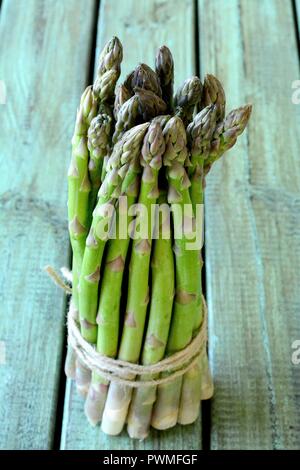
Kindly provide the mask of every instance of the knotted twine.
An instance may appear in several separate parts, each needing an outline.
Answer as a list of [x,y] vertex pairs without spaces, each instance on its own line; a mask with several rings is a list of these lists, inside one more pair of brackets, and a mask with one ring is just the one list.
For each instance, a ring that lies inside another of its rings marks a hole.
[[[96,348],[82,337],[76,317],[76,313],[71,297],[67,317],[68,345],[72,347],[77,356],[85,367],[101,376],[109,381],[132,388],[138,388],[150,386],[155,386],[172,382],[177,378],[182,376],[191,369],[198,363],[206,351],[207,339],[207,309],[204,297],[202,295],[203,315],[203,320],[198,333],[186,347],[182,350],[173,354],[154,364],[148,365],[141,365],[132,363],[118,359],[108,357],[97,352]],[[68,294],[72,294],[72,289],[55,271],[52,267],[46,265],[45,269],[54,282]],[[64,277],[70,285],[72,281],[72,273],[66,268],[62,268],[61,271]],[[162,377],[149,379],[149,377],[158,375],[164,373]]]

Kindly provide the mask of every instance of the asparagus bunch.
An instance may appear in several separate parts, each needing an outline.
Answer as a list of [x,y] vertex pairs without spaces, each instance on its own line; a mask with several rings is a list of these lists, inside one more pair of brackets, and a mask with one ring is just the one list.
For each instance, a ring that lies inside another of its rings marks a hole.
[[[174,66],[171,51],[164,45],[157,51],[154,70],[142,62],[116,87],[123,55],[122,45],[116,36],[103,48],[94,84],[86,89],[80,101],[72,144],[72,156],[68,178],[69,189],[68,206],[69,228],[73,257],[73,311],[80,327],[81,335],[103,355],[129,362],[151,365],[187,347],[202,325],[203,313],[201,274],[203,264],[200,245],[195,242],[203,237],[203,225],[196,222],[203,217],[205,179],[212,166],[236,141],[247,125],[252,106],[245,106],[232,111],[225,117],[225,95],[222,85],[216,77],[207,74],[202,85],[198,76],[186,79],[173,96]],[[166,384],[152,385],[135,389],[112,382],[93,371],[92,375],[77,359],[76,381],[79,392],[86,396],[85,413],[92,426],[102,421],[103,432],[115,435],[121,432],[126,421],[129,435],[134,438],[145,439],[151,425],[158,429],[166,429],[178,423],[191,423],[197,418],[201,399],[210,398],[212,388],[207,355],[203,354],[189,371]],[[65,372],[74,377],[74,356],[69,348]],[[159,375],[143,374],[141,380],[156,380]]]
[[[165,149],[161,126],[157,123],[152,123],[145,137],[141,155],[141,163],[143,170],[139,200],[139,204],[143,209],[140,215],[140,225],[148,227],[145,235],[135,232],[131,255],[129,273],[127,303],[122,335],[118,357],[122,360],[130,362],[138,362],[141,349],[149,295],[149,270],[152,240],[151,208],[155,204],[158,197],[158,173],[162,163],[162,155]],[[130,402],[132,389],[113,383],[110,386],[102,421],[102,428],[106,433],[114,435],[122,431],[127,415]]]
[[[161,217],[157,222],[159,227],[158,237],[154,243],[153,255],[151,263],[152,281],[152,287],[149,316],[147,330],[142,353],[141,362],[144,366],[154,364],[163,359],[165,353],[171,319],[174,294],[174,263],[172,250],[170,218],[170,211],[167,202],[167,194],[162,190],[158,202],[160,207]],[[128,423],[127,430],[131,438],[144,439],[148,434],[151,422],[152,410],[156,397],[156,385],[147,387],[136,389],[133,396],[128,417]],[[146,380],[156,379],[158,375],[143,375],[141,379]],[[160,263],[163,258],[164,262]]]
[[[119,317],[122,283],[125,262],[129,245],[129,237],[127,236],[123,239],[117,238],[109,241],[102,284],[101,286],[99,303],[96,317],[97,329],[97,350],[101,353],[110,357],[115,357],[117,354],[119,330]],[[117,215],[117,224],[116,228],[118,232],[122,223],[121,217],[123,212],[127,215],[128,210],[135,202],[139,192],[139,179],[140,168],[136,161],[140,155],[142,139],[147,128],[147,124],[142,124],[125,133],[122,142],[123,144],[120,149],[118,158],[127,166],[129,164],[126,177],[121,186],[121,193],[123,198],[119,199],[119,203]],[[85,412],[91,424],[95,425],[100,421],[106,399],[108,382],[96,374],[93,374],[92,380],[85,406]],[[132,217],[126,222],[126,230],[132,218]],[[116,163],[112,161],[108,163],[115,167]],[[123,207],[124,200],[126,200],[126,207]],[[129,162],[126,160],[130,158]]]

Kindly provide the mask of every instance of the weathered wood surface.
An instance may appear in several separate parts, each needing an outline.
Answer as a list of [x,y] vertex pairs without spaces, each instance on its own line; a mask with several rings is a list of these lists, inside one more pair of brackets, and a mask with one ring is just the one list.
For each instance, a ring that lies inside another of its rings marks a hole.
[[66,175],[69,158],[71,136],[78,98],[86,83],[89,67],[94,1],[82,2],[75,0],[56,1],[36,0],[25,1],[13,0],[3,0],[0,18],[0,79],[5,81],[7,89],[7,104],[0,106],[1,120],[0,147],[1,153],[0,206],[0,318],[0,339],[6,350],[6,363],[0,363],[0,449],[46,449],[52,446],[56,415],[57,395],[62,353],[64,330],[65,295],[55,287],[42,270],[43,266],[49,263],[57,267],[68,263],[68,242],[66,208]]
[[[176,73],[178,82],[195,73],[195,46],[194,21],[195,17],[194,2],[190,0],[163,1],[131,0],[126,2],[118,0],[102,0],[99,17],[97,45],[97,57],[100,50],[103,46],[113,35],[118,35],[124,46],[124,69],[122,69],[122,78],[139,62],[145,62],[153,67],[156,49],[164,43],[169,46],[174,54]],[[94,429],[88,424],[83,412],[83,400],[78,397],[74,384],[68,383],[66,394],[61,449],[201,449],[201,423],[200,418],[194,425],[185,427],[178,426],[174,429],[159,433],[152,431],[150,438],[142,442],[130,440],[125,430],[120,438],[111,438],[104,435],[99,426]]]
[[[208,305],[209,311],[210,357],[215,383],[215,395],[212,405],[211,448],[216,449],[300,449],[300,403],[299,399],[300,367],[291,363],[292,341],[300,338],[300,279],[299,275],[300,255],[300,169],[299,165],[300,143],[299,125],[300,119],[300,107],[291,103],[291,82],[299,78],[299,63],[294,31],[294,23],[291,3],[278,0],[207,1],[199,0],[199,8],[201,48],[200,54],[201,70],[216,74],[224,83],[229,98],[228,109],[250,101],[254,106],[251,122],[247,133],[240,140],[236,148],[217,164],[208,179],[206,195],[206,262]],[[223,22],[220,28],[220,14]]]
[[298,34],[300,34],[299,27],[300,29],[300,0],[295,0],[296,10],[298,25]]
[[[292,82],[299,79],[299,62],[291,1],[277,0],[198,0],[201,72],[214,72],[224,83],[229,98],[228,109],[252,101],[254,109],[248,132],[243,136],[235,149],[216,165],[208,179],[206,198],[206,274],[209,312],[210,358],[215,380],[215,397],[212,403],[211,448],[216,449],[267,449],[278,448],[295,449],[300,447],[300,413],[299,400],[300,368],[291,361],[293,341],[300,338],[300,293],[299,289],[300,233],[299,105],[291,104]],[[0,104],[1,122],[0,145],[1,178],[0,183],[0,393],[0,449],[46,449],[52,447],[55,427],[59,376],[61,368],[64,329],[65,297],[41,271],[48,262],[56,267],[69,262],[66,214],[66,172],[69,161],[69,146],[78,99],[88,79],[96,5],[96,1],[58,0],[0,0],[0,80],[5,80],[8,102]],[[174,52],[177,83],[195,72],[195,0],[102,0],[98,23],[97,52],[112,35],[118,35],[125,46],[123,77],[139,60],[153,65],[155,49],[165,42]],[[83,403],[69,381],[66,390],[61,449],[201,449],[201,423],[160,433],[153,432],[150,439],[144,442],[129,441],[125,433],[119,438],[109,438],[87,424],[83,411]],[[296,0],[296,13],[300,25],[300,0]]]

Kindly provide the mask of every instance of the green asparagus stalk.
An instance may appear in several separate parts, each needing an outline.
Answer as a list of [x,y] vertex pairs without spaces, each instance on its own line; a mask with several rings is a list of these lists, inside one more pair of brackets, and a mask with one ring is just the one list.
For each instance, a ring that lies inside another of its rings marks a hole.
[[213,163],[219,159],[224,153],[235,145],[237,138],[244,130],[249,120],[252,110],[252,105],[247,105],[242,107],[232,110],[221,123],[218,124],[215,131],[212,139],[212,143],[209,155],[205,161],[204,170],[205,175],[208,173]]
[[185,80],[181,86],[178,89],[175,95],[174,100],[175,114],[181,118],[186,125],[192,120],[194,112],[198,103],[200,103],[202,95],[202,83],[198,77],[195,76]]
[[136,87],[144,89],[152,92],[161,98],[162,96],[162,92],[158,76],[148,65],[141,63],[136,68],[133,73],[131,81],[131,88],[134,90]]
[[[204,161],[210,149],[212,135],[216,125],[216,106],[210,104],[194,117],[194,119],[187,129],[188,140],[191,152],[191,158],[190,165],[188,169],[191,181],[190,194],[192,202],[194,214],[196,214],[197,206],[204,203]],[[178,423],[185,424],[195,421],[199,413],[200,408],[202,376],[201,377],[202,363],[200,358],[196,365],[185,374],[183,378],[180,401],[178,416]],[[203,317],[201,296],[198,296],[198,307],[195,312],[193,335],[196,335],[202,322]],[[199,250],[200,270],[203,265],[201,250]],[[199,295],[202,290],[202,286],[200,281]],[[202,233],[201,238],[204,238]]]
[[101,176],[104,157],[108,154],[111,141],[111,133],[112,121],[111,117],[106,114],[98,114],[91,122],[88,132],[88,147],[90,154],[88,169],[89,169],[89,177],[91,184],[90,202],[89,205],[91,216],[95,207],[97,199],[97,195],[101,184]]
[[100,54],[99,60],[99,64],[97,70],[97,76],[102,76],[108,71],[112,69],[117,69],[120,73],[120,65],[123,59],[123,48],[121,42],[115,35],[111,40],[107,42]]
[[121,180],[118,172],[122,164],[121,159],[124,154],[129,154],[132,160],[139,151],[140,145],[146,131],[148,123],[136,127],[125,133],[120,142],[116,145],[108,163],[107,173],[98,194],[98,201],[94,211],[92,224],[86,244],[80,277],[79,310],[80,315],[81,331],[84,338],[91,343],[96,343],[97,337],[97,326],[96,319],[98,303],[98,288],[100,277],[100,268],[107,237],[100,228],[110,225],[111,218],[105,214],[105,210],[109,209],[108,205],[115,202],[121,190],[120,186]]
[[[188,126],[187,131],[188,138],[191,150],[191,165],[189,168],[189,174],[191,181],[190,194],[194,210],[194,214],[196,214],[197,205],[204,205],[204,163],[210,149],[212,136],[216,125],[217,113],[217,105],[209,105],[196,115],[192,123]],[[204,370],[203,355],[194,367],[187,372],[183,378],[178,418],[178,422],[182,424],[186,424],[194,422],[197,418],[199,414],[201,398],[202,373]],[[193,337],[197,334],[202,323],[203,319],[202,297],[201,296],[202,288],[201,281],[199,287],[198,306],[195,313],[193,332]],[[203,263],[200,249],[198,254],[199,258],[200,269],[202,269]],[[203,231],[203,223],[201,228]],[[203,233],[201,237],[203,240]]]
[[211,74],[207,74],[204,80],[202,98],[202,109],[212,104],[214,104],[217,108],[217,121],[221,121],[224,119],[225,113],[226,99],[224,90],[222,85],[218,79]]
[[124,85],[131,95],[135,92],[134,91],[132,87],[132,81],[135,70],[132,70],[126,77],[124,83]]
[[[81,98],[75,126],[74,134],[72,140],[72,157],[68,175],[68,214],[70,239],[73,253],[72,265],[73,283],[73,294],[72,301],[74,308],[75,316],[78,316],[78,283],[82,260],[86,236],[88,229],[88,204],[90,185],[88,174],[88,160],[87,137],[87,131],[90,123],[97,111],[97,101],[91,87],[87,87]],[[65,365],[65,369],[67,377],[74,377],[75,373],[74,366],[74,353],[69,345]]]
[[[166,194],[162,193],[158,201],[162,215],[159,226],[158,239],[155,240],[153,255],[151,263],[152,275],[151,300],[148,325],[143,350],[141,363],[144,365],[150,365],[158,362],[164,357],[168,336],[171,318],[174,294],[174,265],[171,241],[170,224],[170,213],[167,201]],[[127,431],[131,438],[143,439],[148,435],[151,419],[152,410],[156,395],[157,386],[150,386],[148,387],[135,389],[129,410]],[[157,375],[144,375],[141,379],[148,380],[156,379]]]
[[73,253],[73,301],[76,311],[78,308],[78,296],[77,292],[78,278],[81,266],[86,237],[88,232],[88,210],[90,186],[88,171],[88,159],[87,136],[88,128],[97,111],[97,100],[91,86],[88,86],[82,95],[76,121],[74,134],[72,140],[72,158],[68,175],[68,212],[70,237]]
[[[123,182],[124,191],[119,201],[116,220],[116,228],[117,238],[109,241],[100,293],[97,320],[98,327],[97,346],[97,350],[102,354],[111,357],[116,357],[117,353],[119,333],[120,305],[124,267],[130,240],[128,233],[128,228],[133,218],[132,216],[127,216],[128,211],[136,201],[138,196],[140,179],[138,174],[140,173],[140,165],[133,163],[129,168],[126,176]],[[90,423],[94,426],[101,420],[107,394],[109,382],[94,372],[85,405],[85,413]],[[125,229],[127,236],[123,238],[119,238],[119,231]],[[125,181],[132,180],[134,181],[125,186]]]
[[114,92],[117,81],[119,77],[119,72],[114,69],[107,71],[102,77],[97,77],[93,85],[94,92],[98,96],[100,101],[109,103],[113,102],[114,98]]
[[113,144],[115,144],[119,138],[123,135],[123,133],[130,129],[136,124],[137,116],[138,116],[139,100],[137,96],[132,96],[129,100],[125,101],[125,102],[120,109],[118,114],[118,118],[115,126],[115,130],[113,136]]
[[116,121],[118,120],[118,115],[121,108],[124,104],[124,103],[130,99],[132,95],[129,90],[128,90],[124,84],[120,84],[118,87],[117,85],[115,97],[113,114]]
[[[202,388],[207,387],[207,383],[203,382],[206,377],[202,376],[208,367],[207,360],[206,350],[199,358],[196,364],[188,371],[184,374],[182,384],[178,414],[177,422],[181,424],[190,424],[194,422],[199,415],[201,402],[201,399],[204,399],[202,393]],[[199,331],[199,328],[203,320],[203,308],[199,300],[199,304],[196,312],[195,321],[193,329],[193,337],[195,337]],[[201,257],[200,262],[202,267],[202,259]],[[210,398],[210,396],[206,398]]]
[[174,64],[172,55],[170,51],[167,46],[163,46],[158,49],[156,57],[155,62],[156,73],[159,78],[160,84],[162,91],[162,97],[168,107],[168,111],[172,111],[173,103],[173,94],[174,72]]
[[[248,107],[235,110],[229,114],[225,121],[217,126],[217,129],[214,134],[214,140],[213,147],[210,141],[213,135],[211,130],[218,115],[222,101],[219,100],[219,107],[210,105],[198,114],[193,123],[189,126],[188,131],[192,145],[192,163],[194,154],[197,159],[197,154],[201,156],[201,166],[208,169],[211,165],[206,162],[211,158],[215,159],[220,157],[216,154],[212,158],[211,146],[214,150],[218,148],[222,154],[226,151],[226,147],[230,148],[235,143],[238,134],[243,131],[248,121],[251,111]],[[200,399],[207,399],[211,397],[213,392],[213,386],[208,364],[207,354],[205,352],[194,367],[184,375],[178,418],[179,424],[189,424],[195,421],[199,413]],[[203,320],[203,313],[200,305],[196,315],[193,335],[196,335]],[[202,202],[198,191],[192,193],[192,197],[195,198],[194,202],[203,203],[204,177],[202,177]],[[206,139],[201,130],[201,122],[207,122],[207,128]],[[226,132],[226,137],[221,136]],[[202,138],[196,138],[202,134]],[[234,132],[229,132],[234,128]],[[199,189],[200,184],[196,185]],[[211,113],[208,112],[211,108]]]
[[[97,111],[97,101],[91,87],[88,87],[82,95],[80,106],[77,115],[74,134],[72,140],[72,157],[68,175],[68,213],[70,238],[74,255],[78,258],[79,270],[80,268],[80,262],[84,250],[85,240],[88,230],[88,216],[89,194],[91,187],[89,179],[88,166],[88,161],[89,157],[87,145],[87,136],[88,128]],[[73,292],[73,299],[75,303],[75,308],[77,308],[76,297]]]
[[139,105],[138,110],[140,118],[144,121],[148,121],[157,116],[165,113],[167,108],[166,104],[163,100],[150,90],[146,90],[138,87],[135,87],[134,91],[136,96],[138,96],[139,100]]
[[[139,207],[143,207],[140,216],[140,226],[144,228],[147,223],[147,231],[146,238],[136,230],[132,248],[129,272],[128,293],[125,319],[118,357],[122,360],[137,363],[140,355],[149,296],[149,287],[148,283],[152,238],[152,222],[151,213],[152,207],[156,202],[158,195],[158,173],[161,166],[164,149],[164,141],[161,127],[158,123],[151,124],[143,143],[141,163],[144,168],[143,170],[139,200]],[[106,434],[117,435],[122,431],[127,415],[132,392],[131,388],[119,385],[113,382],[110,385],[102,419],[102,429]]]
[[187,134],[191,152],[191,164],[188,170],[191,183],[190,194],[193,206],[194,214],[196,214],[196,208],[197,204],[204,204],[204,162],[209,153],[213,134],[216,126],[217,112],[217,107],[213,105],[209,105],[197,114],[194,119],[187,128]]
[[[170,355],[183,349],[190,343],[194,325],[195,313],[199,303],[201,280],[201,270],[199,256],[199,251],[189,249],[188,243],[192,242],[193,219],[190,224],[190,229],[184,228],[181,237],[176,235],[176,230],[184,225],[186,218],[185,211],[187,207],[191,208],[191,201],[189,192],[190,182],[184,166],[187,152],[186,143],[186,135],[183,123],[179,117],[172,117],[164,129],[166,144],[166,150],[164,158],[164,162],[167,167],[167,177],[169,185],[168,202],[171,204],[175,234],[175,268],[176,290],[173,315],[167,347],[167,354]],[[154,406],[151,424],[158,429],[166,429],[173,426],[177,423],[182,378],[180,377],[170,383],[158,386],[157,398]]]
[[161,115],[154,118],[153,118],[152,122],[155,123],[159,123],[161,126],[163,130],[167,122],[171,119],[171,115]]
[[123,50],[121,42],[117,37],[113,37],[105,46],[100,55],[96,78],[93,87],[94,91],[98,98],[99,102],[110,104],[113,103],[114,97],[115,86],[120,74],[120,67],[123,57]]

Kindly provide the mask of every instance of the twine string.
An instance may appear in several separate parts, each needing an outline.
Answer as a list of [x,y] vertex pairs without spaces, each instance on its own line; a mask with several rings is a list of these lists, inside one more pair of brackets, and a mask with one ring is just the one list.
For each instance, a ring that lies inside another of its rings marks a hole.
[[[202,296],[203,306],[203,320],[198,333],[187,346],[182,350],[173,354],[154,364],[148,365],[144,365],[136,364],[105,356],[96,351],[95,346],[86,341],[81,335],[78,323],[75,318],[76,317],[73,303],[71,298],[67,317],[68,339],[68,343],[73,349],[84,366],[101,376],[104,379],[125,386],[136,388],[151,386],[155,386],[172,382],[177,378],[182,376],[199,362],[206,350],[207,338],[207,310],[204,298]],[[58,275],[53,268],[47,266],[45,269],[57,285],[70,294],[72,290]],[[63,267],[62,273],[69,283],[71,281],[71,276],[69,271]],[[162,376],[156,377],[161,374]]]

